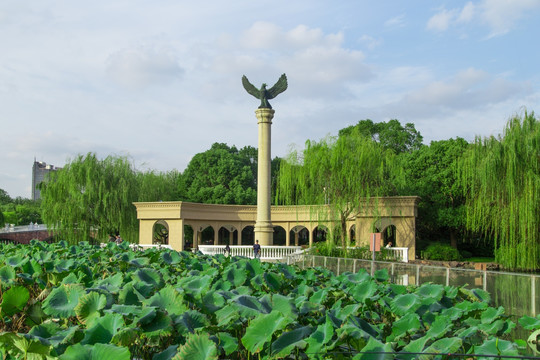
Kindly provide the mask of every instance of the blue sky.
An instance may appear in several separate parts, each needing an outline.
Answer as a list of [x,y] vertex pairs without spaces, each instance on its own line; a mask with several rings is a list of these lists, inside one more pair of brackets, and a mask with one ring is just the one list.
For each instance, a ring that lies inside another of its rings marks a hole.
[[0,154],[0,187],[13,196],[31,196],[31,166],[34,158],[60,167],[77,155],[95,151],[101,158],[111,154],[128,156],[138,170],[184,170],[192,156],[219,141],[238,147],[257,145],[257,125],[254,111],[260,103],[243,90],[240,79],[244,73],[257,88],[263,82],[273,84],[283,72],[288,75],[289,89],[271,102],[276,112],[272,127],[272,156],[285,156],[291,147],[301,148],[307,139],[319,140],[361,120],[413,122],[426,142],[457,137],[467,138],[501,134],[508,118],[525,110],[540,112],[539,37],[540,0],[418,1],[317,1],[253,1],[109,0],[81,1],[3,0],[0,4],[0,124],[2,150]]

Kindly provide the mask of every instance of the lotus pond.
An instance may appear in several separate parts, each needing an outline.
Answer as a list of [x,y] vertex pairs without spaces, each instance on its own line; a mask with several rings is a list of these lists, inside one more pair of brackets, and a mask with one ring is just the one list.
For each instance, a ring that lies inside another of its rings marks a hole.
[[[0,245],[0,354],[3,359],[192,359],[435,359],[453,358],[448,353],[470,354],[467,359],[481,358],[474,355],[536,356],[533,342],[540,333],[540,317],[521,317],[517,324],[508,319],[503,308],[490,307],[488,292],[427,283],[418,287],[390,284],[386,270],[379,271],[372,277],[365,271],[334,276],[330,271],[319,268],[301,270],[297,267],[243,258],[213,257],[164,249],[133,250],[125,243],[118,245],[111,243],[102,248],[84,243],[69,246],[66,242],[50,244],[34,241],[29,245]],[[530,335],[529,339],[511,339],[509,335],[516,326],[523,327]]]

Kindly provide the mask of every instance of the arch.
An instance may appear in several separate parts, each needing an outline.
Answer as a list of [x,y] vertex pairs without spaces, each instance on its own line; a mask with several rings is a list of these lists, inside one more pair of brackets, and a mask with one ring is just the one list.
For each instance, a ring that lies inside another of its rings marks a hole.
[[310,240],[310,234],[309,230],[305,227],[302,227],[298,232],[298,246],[309,246]]
[[218,244],[221,245],[233,245],[237,244],[238,240],[238,232],[235,226],[231,225],[223,225],[219,228],[218,233]]
[[350,241],[352,243],[356,243],[356,225],[354,224],[352,224],[349,228],[348,232]]
[[329,229],[326,225],[318,224],[313,230],[313,243],[322,242],[326,241],[329,236]]
[[152,231],[152,244],[167,245],[169,244],[169,225],[166,220],[160,219],[162,220],[158,220],[153,224]]
[[189,224],[185,224],[184,227],[184,250],[188,250],[192,249],[194,245],[193,240],[194,242],[194,230],[193,226]]
[[389,243],[392,243],[392,246],[395,247],[397,242],[397,230],[395,225],[391,224],[387,226],[386,226],[382,232],[382,238],[384,247],[385,246]]
[[201,228],[201,241],[200,245],[213,245],[214,243],[214,235],[215,231],[213,227],[210,225],[202,225]]
[[285,229],[281,226],[274,226],[273,241],[272,245],[281,246],[285,246],[286,244],[286,233]]
[[255,238],[254,227],[255,226],[249,225],[243,227],[241,234],[242,245],[253,245],[255,242]]

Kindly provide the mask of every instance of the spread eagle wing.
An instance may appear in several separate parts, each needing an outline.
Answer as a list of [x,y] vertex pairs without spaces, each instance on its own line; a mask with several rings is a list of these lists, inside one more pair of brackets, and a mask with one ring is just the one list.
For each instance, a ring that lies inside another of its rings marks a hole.
[[272,99],[276,97],[279,94],[285,91],[288,87],[287,78],[285,74],[282,74],[281,76],[274,86],[268,90],[267,91],[267,99]]
[[260,99],[260,90],[256,88],[253,84],[251,84],[245,75],[243,75],[242,80],[242,82],[243,86],[248,93],[252,95],[258,99]]

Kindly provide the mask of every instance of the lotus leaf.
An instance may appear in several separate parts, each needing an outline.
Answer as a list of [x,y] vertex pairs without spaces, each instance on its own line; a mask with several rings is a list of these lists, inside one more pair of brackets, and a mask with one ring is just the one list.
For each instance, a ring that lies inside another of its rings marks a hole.
[[410,342],[405,346],[403,348],[400,352],[399,359],[404,360],[412,360],[417,358],[417,353],[423,352],[424,347],[427,342],[432,340],[431,337],[426,335],[420,338],[414,340]]
[[414,313],[409,313],[396,321],[392,325],[392,332],[390,336],[385,340],[389,341],[393,341],[398,339],[407,335],[415,334],[422,326],[419,319],[418,315]]
[[209,338],[208,334],[190,334],[185,344],[179,347],[176,355],[171,359],[176,360],[213,360],[218,359],[217,348],[214,342]]
[[356,285],[351,289],[350,293],[355,300],[360,303],[364,303],[367,298],[371,298],[377,292],[378,288],[377,284],[373,281],[365,281]]
[[15,358],[21,359],[44,359],[51,355],[51,346],[42,344],[39,340],[29,339],[26,338],[21,335],[10,333],[0,335],[0,343],[7,342],[7,344],[11,349],[11,353],[15,355]]
[[108,313],[92,322],[92,326],[87,329],[84,334],[85,335],[80,344],[91,344],[89,345],[100,343],[105,344],[110,342],[115,334],[124,326],[124,322],[122,316],[118,314]]
[[540,315],[539,316],[538,314],[536,318],[528,316],[524,316],[519,319],[519,322],[523,328],[524,328],[528,330],[535,330],[540,329]]
[[109,344],[103,344],[99,343],[94,345],[86,345],[76,344],[67,348],[64,354],[60,356],[59,360],[130,360],[131,356],[129,349]]
[[[436,341],[424,350],[425,353],[436,353],[440,354],[444,353],[448,354],[449,353],[455,353],[461,348],[462,344],[462,339],[457,337],[451,337],[449,338],[444,338]],[[435,359],[436,355],[423,355],[422,358],[428,360]]]
[[425,283],[427,284],[423,284],[416,289],[415,294],[419,295],[420,297],[436,299],[434,300],[439,301],[441,300],[443,295],[444,295],[444,287],[441,285],[437,284]]
[[185,312],[180,316],[179,316],[175,322],[175,326],[179,333],[183,335],[196,332],[196,330],[201,329],[209,325],[209,322],[205,315],[195,310],[190,310]]
[[16,277],[16,273],[13,267],[11,266],[5,265],[7,266],[2,266],[0,269],[0,282],[2,286],[2,287],[9,286],[12,284]]
[[330,343],[335,333],[333,325],[331,321],[327,315],[324,324],[319,325],[313,333],[305,340],[308,346],[306,353],[307,353],[310,358],[319,358],[319,354],[321,349]]
[[119,290],[118,295],[118,302],[122,304],[129,305],[140,305],[142,301],[146,299],[134,286],[132,282],[126,284]]
[[239,295],[233,299],[232,303],[236,308],[240,315],[246,317],[255,317],[262,313],[269,313],[270,311],[264,307],[260,301],[256,298],[252,296],[246,295]]
[[247,275],[246,271],[232,266],[231,266],[223,272],[223,279],[228,282],[232,284],[234,287],[238,287],[243,285],[246,281],[247,279]]
[[219,332],[217,335],[217,345],[223,350],[226,355],[229,355],[238,350],[238,341],[236,338],[225,332]]
[[252,320],[246,330],[245,334],[242,338],[242,343],[249,352],[253,353],[257,353],[261,351],[264,345],[271,341],[272,337],[276,331],[281,330],[291,323],[293,319],[284,316],[278,311],[273,311],[270,313],[261,315]]
[[78,326],[72,326],[65,329],[56,323],[50,321],[34,327],[28,332],[28,335],[46,345],[51,345],[55,347],[61,344],[67,344],[73,340],[78,332],[80,331]]
[[30,326],[32,326],[40,324],[47,318],[47,315],[43,311],[41,302],[37,302],[31,305],[30,305],[26,311],[26,324]]
[[170,360],[176,355],[178,347],[178,345],[172,345],[168,347],[168,348],[161,352],[153,356],[152,360]]
[[210,288],[212,281],[212,277],[208,275],[202,276],[195,276],[188,278],[183,279],[177,284],[182,287],[186,294],[192,295],[195,299],[200,299],[206,292]]
[[138,270],[133,274],[140,280],[140,281],[154,289],[162,287],[163,283],[163,281],[160,274],[156,270],[149,268],[142,268]]
[[353,357],[354,360],[390,360],[394,359],[393,349],[390,344],[384,344],[378,340],[374,338],[370,338],[367,343],[362,349],[360,353]]
[[486,340],[483,344],[478,346],[474,346],[474,353],[481,355],[492,355],[515,356],[520,355],[516,345],[512,342],[496,338],[491,338],[493,339]]
[[227,325],[232,321],[238,319],[240,315],[238,312],[237,307],[231,304],[228,304],[219,310],[215,312],[216,317],[217,321],[217,325],[220,327],[223,327]]
[[2,301],[0,305],[1,309],[1,316],[10,316],[23,310],[28,302],[29,298],[29,291],[25,287],[19,286],[14,286],[2,294]]
[[421,303],[417,295],[409,293],[410,294],[405,294],[396,296],[391,303],[391,310],[396,314],[400,316],[413,312],[421,305]]
[[389,280],[389,278],[388,269],[379,269],[374,272],[374,276],[372,277],[376,278],[374,279],[380,282],[385,282]]
[[264,273],[264,278],[267,285],[269,289],[273,292],[279,292],[283,286],[283,282],[282,278],[278,274],[271,272],[266,272],[268,273]]
[[162,337],[167,336],[171,334],[173,329],[173,322],[171,317],[163,310],[160,309],[156,311],[156,316],[150,322],[144,323],[139,322],[140,327],[146,337],[150,338],[155,337]]
[[431,324],[426,334],[429,337],[434,340],[444,336],[447,332],[451,330],[452,326],[452,323],[449,317],[440,315],[440,316],[436,317],[435,321]]
[[141,333],[141,329],[132,327],[126,327],[120,330],[111,338],[111,343],[118,346],[124,346],[128,347],[132,345],[140,337]]
[[307,342],[304,340],[313,332],[313,328],[310,326],[303,326],[287,332],[283,332],[275,341],[271,343],[270,352],[272,356],[280,357],[284,357],[290,354],[296,348],[303,349],[307,346]]
[[96,292],[91,292],[79,298],[79,304],[74,308],[77,318],[83,323],[91,323],[95,319],[101,316],[100,310],[104,309],[106,305],[107,301],[105,296]]
[[280,312],[285,316],[293,318],[297,318],[298,311],[293,301],[290,297],[283,296],[278,293],[272,295],[272,301],[271,306],[272,310],[276,310]]
[[22,267],[29,259],[22,254],[16,254],[18,255],[11,256],[6,258],[5,263],[6,264],[14,268]]
[[188,308],[184,302],[182,295],[175,290],[172,286],[166,286],[161,289],[148,299],[144,300],[143,303],[144,305],[156,307],[161,308],[165,310],[170,314],[181,314],[185,312]]
[[56,317],[62,317],[66,318],[71,316],[75,316],[75,308],[78,304],[79,300],[84,294],[83,288],[79,285],[60,285],[60,286],[52,290],[43,303],[43,311],[48,315]]
[[164,262],[170,265],[179,264],[182,260],[182,258],[177,251],[166,251],[164,250],[161,254],[161,256]]

